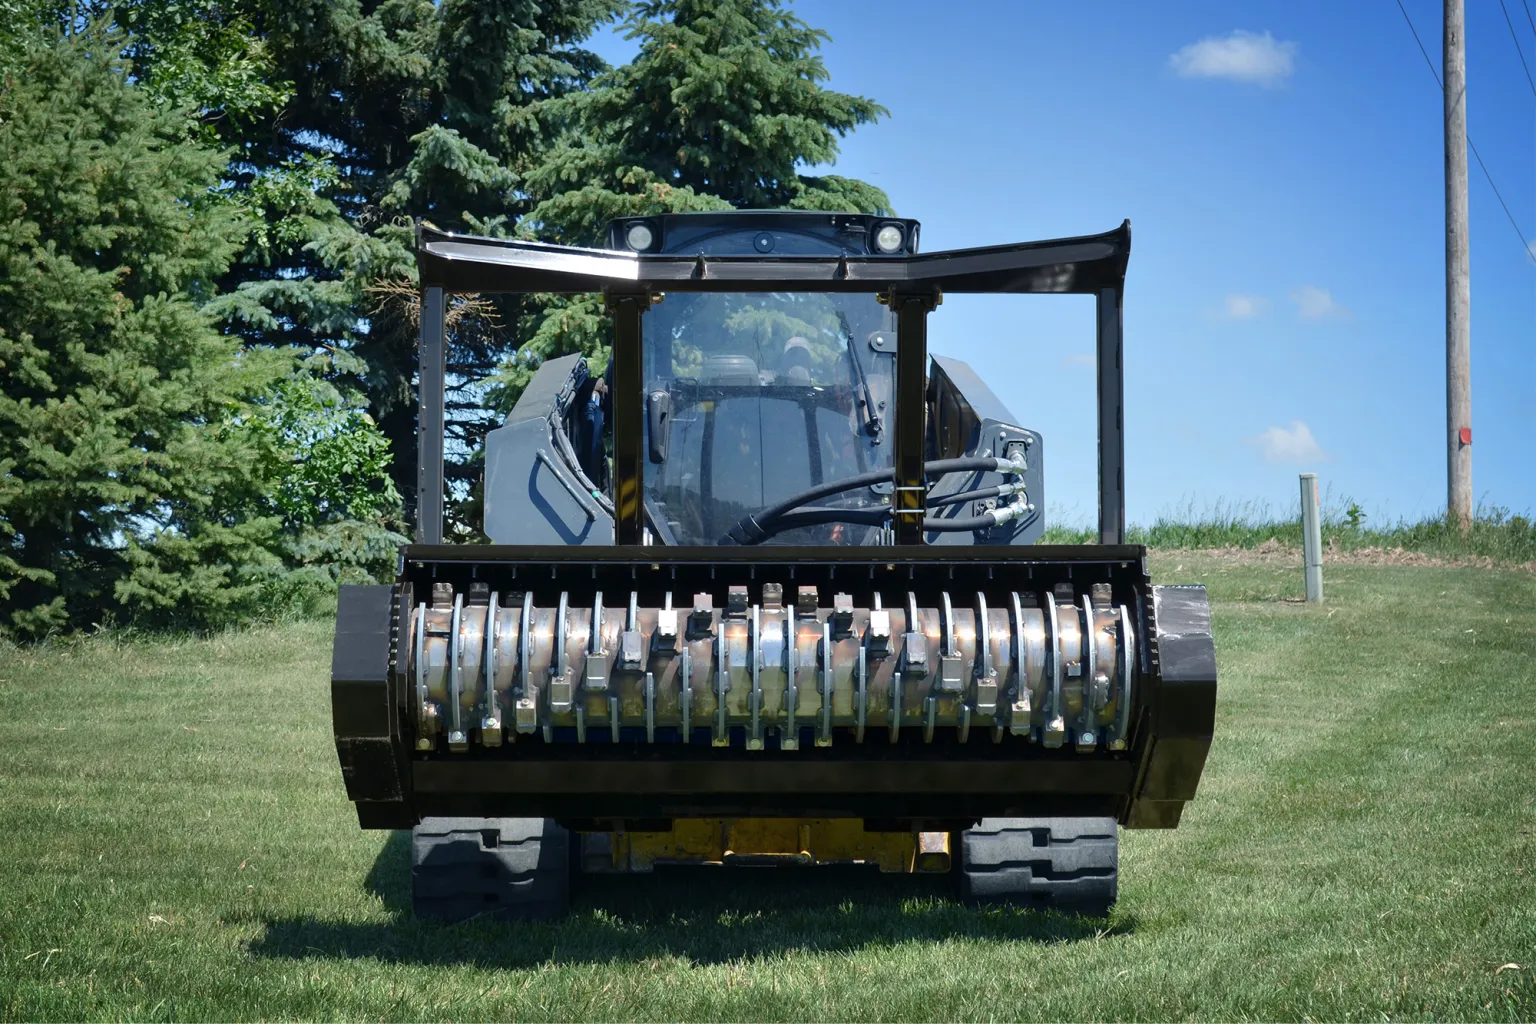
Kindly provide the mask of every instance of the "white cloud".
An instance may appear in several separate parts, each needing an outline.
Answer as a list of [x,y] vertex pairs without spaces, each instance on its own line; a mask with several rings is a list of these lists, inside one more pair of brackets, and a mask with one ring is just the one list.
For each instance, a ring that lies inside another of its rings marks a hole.
[[1236,29],[1226,37],[1209,37],[1184,47],[1169,57],[1170,66],[1183,78],[1216,78],[1274,86],[1292,75],[1297,44],[1278,41],[1267,31],[1261,34]]
[[1267,311],[1270,305],[1268,299],[1261,296],[1242,294],[1229,294],[1224,301],[1224,315],[1226,319],[1233,320],[1253,319],[1262,315]]
[[1091,369],[1096,367],[1096,357],[1090,353],[1072,353],[1060,359],[1060,366],[1062,370],[1084,369]]
[[1304,319],[1348,318],[1352,315],[1350,310],[1338,303],[1333,299],[1329,290],[1310,285],[1304,285],[1291,291],[1291,298],[1297,304],[1299,316]]
[[1272,426],[1253,438],[1251,442],[1258,445],[1265,459],[1270,462],[1293,463],[1307,463],[1327,457],[1307,425],[1299,420],[1293,420],[1289,428]]

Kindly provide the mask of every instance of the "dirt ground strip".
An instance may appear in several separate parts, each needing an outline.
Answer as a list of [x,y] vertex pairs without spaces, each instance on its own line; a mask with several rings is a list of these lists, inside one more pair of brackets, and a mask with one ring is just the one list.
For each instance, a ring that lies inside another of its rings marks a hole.
[[[1323,564],[1447,567],[1497,568],[1536,572],[1536,561],[1521,563],[1502,562],[1486,556],[1446,557],[1400,548],[1367,547],[1347,550],[1332,543],[1324,549]],[[1272,538],[1255,548],[1232,547],[1188,549],[1161,549],[1158,553],[1167,556],[1186,554],[1213,557],[1235,564],[1287,565],[1302,566],[1302,548],[1288,546]]]

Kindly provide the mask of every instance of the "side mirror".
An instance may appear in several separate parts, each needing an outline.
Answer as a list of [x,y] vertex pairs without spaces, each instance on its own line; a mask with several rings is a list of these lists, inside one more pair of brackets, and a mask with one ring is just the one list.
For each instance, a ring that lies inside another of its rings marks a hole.
[[647,418],[648,450],[650,462],[657,464],[667,462],[671,425],[670,406],[670,395],[668,391],[658,389],[647,393]]

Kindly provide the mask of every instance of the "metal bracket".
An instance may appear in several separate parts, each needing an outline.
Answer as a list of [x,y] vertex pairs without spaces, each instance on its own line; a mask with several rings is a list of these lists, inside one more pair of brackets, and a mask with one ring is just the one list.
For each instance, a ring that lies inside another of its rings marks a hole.
[[413,634],[413,647],[415,671],[414,678],[416,694],[417,732],[416,749],[421,750],[432,750],[435,744],[428,734],[431,727],[428,714],[428,692],[426,678],[425,643],[425,619],[428,606],[425,601],[417,605]]
[[1012,670],[1011,704],[1009,718],[1009,731],[1016,735],[1030,733],[1033,712],[1031,692],[1025,670],[1028,663],[1026,652],[1026,639],[1022,604],[1018,592],[1011,592]]
[[985,597],[979,590],[977,596],[975,639],[976,644],[974,706],[978,714],[996,716],[998,700],[997,672],[992,663],[991,634],[990,616]]
[[552,714],[563,714],[571,711],[573,703],[572,687],[566,662],[565,645],[569,596],[567,591],[562,591],[559,598],[556,621],[551,641],[549,704]]
[[530,650],[533,625],[533,593],[525,592],[520,621],[518,641],[519,645],[515,695],[515,726],[518,733],[533,733],[538,726],[536,691],[530,677]]
[[1114,734],[1110,737],[1109,746],[1110,750],[1123,750],[1127,748],[1132,696],[1132,682],[1134,675],[1135,637],[1127,608],[1123,604],[1118,608],[1117,651],[1117,710]]
[[832,627],[830,622],[823,622],[823,631],[821,643],[821,720],[820,727],[815,744],[820,747],[830,746],[832,742],[831,731],[832,721],[833,675]]
[[715,633],[716,649],[716,723],[712,742],[713,746],[726,746],[730,743],[727,722],[726,695],[729,689],[729,673],[727,658],[726,630],[722,627]]
[[482,657],[483,679],[481,741],[484,746],[500,746],[503,738],[502,729],[503,716],[495,689],[496,653],[495,637],[499,615],[499,593],[494,591],[489,594],[484,631],[484,649]]
[[691,650],[685,646],[681,652],[680,679],[680,707],[682,739],[685,744],[692,741],[691,704],[692,674],[692,663]]
[[455,594],[451,617],[448,659],[449,693],[449,749],[459,753],[468,749],[468,739],[461,722],[462,703],[461,650],[460,640],[463,608],[463,593]]
[[[646,672],[644,685],[645,715],[646,730],[648,743],[655,743],[655,731],[656,715],[655,711],[656,691],[654,676],[652,672]],[[614,715],[614,722],[617,729],[618,716]]]
[[604,614],[602,591],[597,591],[594,597],[588,648],[583,668],[583,681],[584,689],[589,692],[606,692],[609,686],[607,652],[602,645],[602,637]]
[[1081,611],[1083,616],[1084,628],[1081,643],[1082,669],[1080,673],[1082,700],[1081,714],[1076,745],[1079,752],[1088,752],[1096,748],[1097,740],[1094,719],[1095,688],[1097,668],[1096,616],[1089,595],[1083,595],[1081,599]]
[[785,679],[786,723],[780,735],[780,748],[784,750],[798,750],[798,727],[796,721],[798,656],[798,631],[796,621],[792,612],[785,612]]
[[867,649],[865,645],[861,644],[858,651],[857,660],[857,677],[855,699],[855,742],[863,743],[867,721]]
[[963,660],[958,650],[953,609],[949,592],[943,592],[941,596],[941,640],[940,669],[937,684],[939,690],[946,693],[960,693],[963,688],[962,665]]
[[1046,644],[1046,658],[1049,665],[1049,679],[1050,685],[1048,705],[1045,711],[1046,720],[1041,741],[1048,748],[1060,747],[1065,742],[1065,726],[1062,710],[1062,685],[1061,642],[1057,604],[1053,593],[1047,590],[1045,594],[1047,635]]
[[762,660],[761,623],[761,606],[753,605],[751,611],[751,625],[748,640],[748,655],[750,663],[751,688],[749,698],[750,727],[746,742],[747,750],[763,750],[761,715],[762,694],[760,672]]

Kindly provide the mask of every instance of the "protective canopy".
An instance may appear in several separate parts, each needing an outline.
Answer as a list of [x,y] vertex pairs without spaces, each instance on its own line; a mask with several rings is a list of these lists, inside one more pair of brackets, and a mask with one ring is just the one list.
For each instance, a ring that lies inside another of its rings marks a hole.
[[613,291],[919,291],[932,290],[957,293],[1094,293],[1123,286],[1130,246],[1130,226],[1127,220],[1118,229],[1096,235],[904,256],[699,256],[642,254],[451,234],[417,224],[417,260],[422,288],[440,287],[449,292],[536,292],[581,293]]

